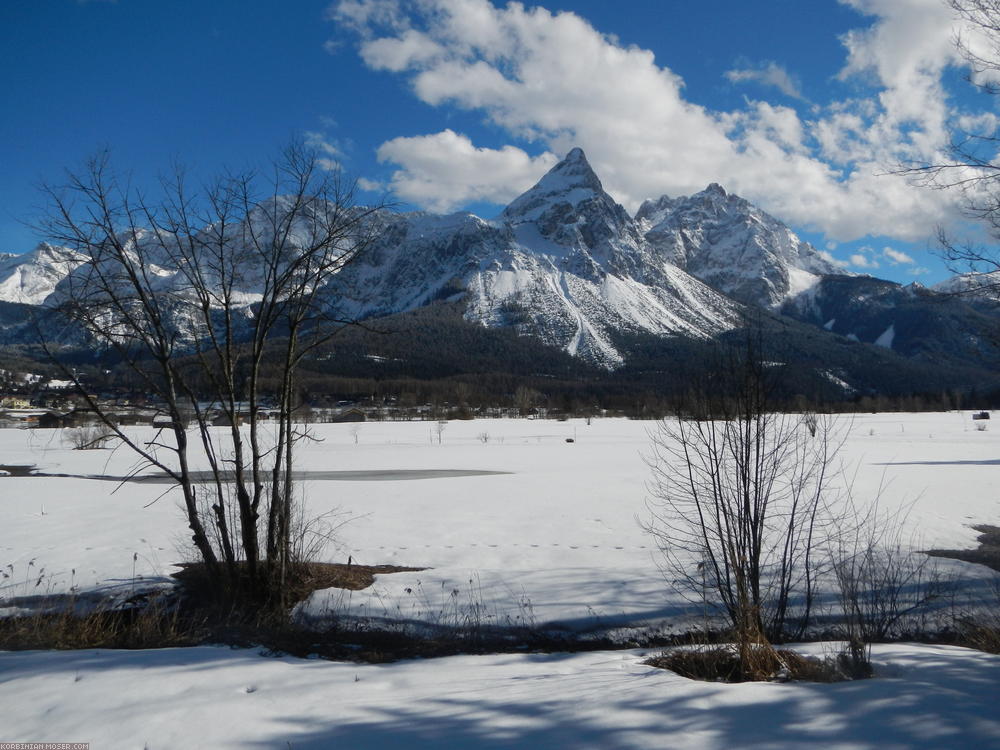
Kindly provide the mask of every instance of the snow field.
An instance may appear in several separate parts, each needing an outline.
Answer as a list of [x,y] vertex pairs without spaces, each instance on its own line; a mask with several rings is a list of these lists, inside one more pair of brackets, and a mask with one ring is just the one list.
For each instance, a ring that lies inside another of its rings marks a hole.
[[[469,656],[369,665],[263,656],[254,651],[212,647],[162,650],[0,653],[0,703],[4,704],[3,741],[87,741],[94,748],[295,748],[443,748],[490,750],[502,748],[638,748],[684,750],[729,750],[736,747],[781,750],[820,747],[834,750],[967,749],[1000,748],[1000,722],[995,709],[1000,696],[1000,658],[959,648],[895,644],[875,646],[873,656],[882,679],[836,684],[724,684],[696,682],[642,664],[645,651]],[[803,650],[820,655],[834,647],[829,644],[808,644]]]
[[[638,524],[646,514],[650,422],[594,419],[590,426],[582,420],[483,420],[449,422],[439,440],[434,422],[312,426],[318,440],[301,443],[298,465],[305,472],[453,469],[507,472],[493,475],[410,480],[300,481],[309,517],[329,513],[335,523],[346,521],[322,555],[328,561],[427,567],[425,571],[380,576],[374,586],[361,592],[316,592],[307,611],[446,623],[476,603],[495,621],[553,623],[574,629],[618,625],[673,624],[688,606],[665,586],[654,543]],[[67,592],[72,585],[85,589],[129,589],[168,578],[176,563],[190,558],[185,524],[175,496],[166,486],[59,477],[0,477],[0,496],[7,512],[0,542],[0,565],[13,565],[4,596]],[[883,508],[907,508],[907,534],[917,548],[975,546],[974,523],[997,523],[1000,435],[974,430],[969,413],[883,414],[843,418],[846,441],[839,457],[845,468],[836,483],[851,484],[855,501],[866,502],[880,493]],[[135,467],[127,451],[69,451],[58,431],[0,430],[1,464],[36,464],[42,472],[121,477]],[[941,564],[973,586],[983,587],[992,574],[979,566],[945,562]]]
[[[877,680],[835,684],[721,684],[694,682],[642,664],[646,651],[464,656],[374,665],[296,659],[217,647],[140,651],[0,652],[0,741],[90,742],[94,748],[476,748],[663,748],[719,750],[734,748],[866,750],[1000,748],[1000,657],[952,647],[891,644],[873,646]],[[353,425],[316,425],[317,442],[303,443],[299,463],[304,471],[372,471],[368,481],[303,480],[310,515],[336,511],[349,520],[324,556],[330,560],[429,566],[426,571],[379,576],[374,586],[361,592],[317,592],[304,610],[443,625],[459,624],[473,603],[494,623],[558,623],[569,628],[675,624],[688,606],[667,590],[651,542],[636,522],[645,512],[649,423],[620,420],[568,421],[482,420],[448,423],[438,444],[434,422],[365,423],[354,438]],[[186,555],[184,521],[165,485],[109,482],[97,479],[0,477],[4,518],[0,562],[14,572],[0,591],[4,597],[62,593],[73,586],[120,594],[165,578]],[[908,532],[921,535],[920,547],[969,547],[975,543],[970,524],[997,521],[998,437],[974,430],[968,414],[862,415],[850,423],[842,455],[857,499],[881,494],[885,507],[909,507]],[[133,468],[133,458],[121,451],[70,451],[53,431],[0,430],[0,462],[56,473],[119,476]],[[398,481],[379,480],[376,473],[399,469],[493,470],[506,474]],[[995,577],[982,567],[952,563],[967,592],[984,591]],[[814,643],[799,647],[808,654],[831,655],[837,644]]]

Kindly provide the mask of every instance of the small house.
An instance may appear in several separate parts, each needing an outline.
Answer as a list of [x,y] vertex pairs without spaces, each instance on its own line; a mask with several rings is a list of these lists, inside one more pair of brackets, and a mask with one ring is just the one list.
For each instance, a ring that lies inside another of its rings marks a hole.
[[50,410],[39,415],[37,425],[41,429],[55,429],[64,428],[70,425],[68,414]]
[[332,423],[342,423],[365,422],[367,419],[365,412],[357,408],[351,408],[331,415],[329,421]]

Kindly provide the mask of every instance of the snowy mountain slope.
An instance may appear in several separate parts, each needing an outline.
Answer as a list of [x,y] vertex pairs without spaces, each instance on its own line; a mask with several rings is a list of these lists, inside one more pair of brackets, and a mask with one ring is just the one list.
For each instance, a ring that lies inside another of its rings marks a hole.
[[812,286],[823,275],[844,272],[807,242],[802,241],[784,224],[748,202],[713,183],[703,191],[692,196],[673,199],[664,196],[654,201],[646,201],[637,212],[636,220],[648,242],[664,257],[716,289],[742,302],[772,309],[779,307],[785,300]]
[[995,304],[1000,301],[1000,270],[991,272],[958,274],[931,287],[933,291],[944,294],[961,296],[974,301],[982,301]]
[[809,290],[787,301],[781,309],[783,314],[855,340],[890,349],[911,359],[941,363],[945,358],[981,366],[992,366],[1000,361],[1000,345],[996,333],[1000,324],[997,306],[974,296],[943,294],[914,283],[905,286],[867,276],[830,276],[822,278]]
[[[508,327],[608,369],[624,364],[636,335],[705,339],[738,326],[746,304],[785,314],[818,327],[914,357],[948,354],[965,363],[981,365],[978,352],[995,322],[982,305],[953,304],[946,310],[936,303],[941,295],[927,290],[904,292],[889,282],[840,274],[835,264],[776,219],[714,183],[694,196],[647,201],[633,219],[603,188],[581,149],[575,149],[492,221],[463,212],[450,215],[377,212],[377,239],[362,257],[339,274],[325,292],[325,302],[343,318],[361,319],[407,313],[442,300],[463,306],[465,319],[487,327]],[[275,197],[256,206],[242,223],[203,227],[195,233],[199,243],[230,246],[240,276],[228,291],[249,317],[262,289],[261,264],[254,256],[255,243],[265,246],[289,213],[283,198]],[[0,255],[0,302],[31,305],[50,303],[60,294],[76,294],[84,268],[45,243],[23,256]],[[189,317],[192,295],[171,233],[150,228],[119,239],[147,267],[183,337],[197,335]],[[289,226],[292,247],[310,244],[310,221]],[[17,307],[4,318],[4,344],[18,344]]]
[[0,301],[36,305],[42,304],[52,293],[60,282],[77,267],[82,263],[82,258],[75,258],[63,248],[58,248],[43,242],[33,250],[22,255],[0,255]]
[[[151,288],[163,294],[174,295],[180,304],[194,298],[191,278],[183,270],[191,267],[192,246],[206,259],[199,269],[200,280],[217,294],[222,294],[222,286],[214,256],[218,248],[225,247],[229,261],[227,294],[235,298],[237,305],[250,305],[260,300],[265,268],[262,259],[277,242],[293,250],[315,243],[317,234],[323,231],[323,211],[332,211],[330,204],[318,199],[295,208],[300,217],[295,222],[286,222],[292,214],[290,198],[279,196],[268,199],[253,207],[242,222],[233,221],[205,226],[191,232],[189,247],[181,248],[184,230],[171,226],[123,230],[116,238],[116,247],[136,264],[146,267]],[[88,271],[81,253],[42,242],[35,250],[22,255],[0,254],[0,301],[38,305],[53,301],[53,293],[75,295],[86,285],[83,280]],[[125,275],[115,264],[105,264],[99,260],[104,281],[113,287],[115,277]]]
[[442,217],[418,214],[386,217],[386,231],[363,261],[347,269],[338,283],[339,293],[349,301],[346,309],[365,316],[405,311],[437,299],[465,294],[467,319],[489,326],[514,326],[521,332],[607,367],[622,363],[623,355],[614,341],[616,334],[642,330],[661,335],[706,337],[735,326],[739,317],[739,306],[660,257],[625,211],[604,190],[581,150],[574,149],[533,187],[512,202],[496,221],[488,222],[466,213]]

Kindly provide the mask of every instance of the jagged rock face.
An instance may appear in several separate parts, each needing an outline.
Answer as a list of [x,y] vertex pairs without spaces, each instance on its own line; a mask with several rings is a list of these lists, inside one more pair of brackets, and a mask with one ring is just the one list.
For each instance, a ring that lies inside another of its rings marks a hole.
[[785,225],[738,196],[729,194],[720,186],[713,183],[703,191],[692,196],[673,199],[666,197],[644,203],[635,217],[646,239],[668,261],[674,263],[719,291],[744,303],[772,309],[811,286],[824,274],[844,273],[808,243],[802,241]]
[[575,148],[534,186],[511,203],[501,214],[500,221],[516,228],[527,226],[533,230],[521,229],[519,235],[526,246],[541,245],[532,235],[532,230],[544,241],[572,250],[562,266],[576,275],[599,282],[603,274],[609,273],[641,279],[650,271],[649,264],[656,262],[638,227],[625,210],[608,195],[580,149]]
[[[916,357],[943,350],[933,337],[950,338],[949,353],[970,352],[983,341],[996,313],[966,303],[936,308],[939,293],[858,276],[836,275],[838,268],[779,221],[714,183],[694,196],[646,201],[634,219],[605,192],[582,150],[575,149],[491,222],[470,214],[378,213],[378,239],[359,260],[338,273],[326,291],[326,301],[341,317],[357,319],[406,312],[442,300],[464,303],[466,319],[491,327],[509,326],[599,365],[613,367],[624,361],[620,334],[649,333],[664,336],[709,337],[740,324],[743,303],[774,310],[840,334]],[[2,326],[11,342],[20,334],[12,321],[22,304],[39,305],[73,291],[74,271],[83,259],[45,244],[22,256],[0,255],[0,302],[16,303]],[[261,275],[251,256],[249,234],[266,235],[284,210],[281,197],[258,205],[242,225],[229,225],[224,241],[249,249],[234,291],[249,316],[260,295]],[[184,331],[185,281],[173,260],[169,238],[143,229],[128,239],[149,268],[157,287],[177,301],[178,329]],[[293,227],[292,242],[309,243],[307,222]],[[215,227],[200,229],[212,240]]]
[[22,255],[0,255],[0,301],[33,305],[42,304],[68,275],[83,262],[83,258],[65,250],[43,242],[33,250]]
[[584,251],[603,261],[624,260],[620,257],[641,242],[636,229],[626,211],[605,192],[599,179],[590,166],[582,150],[576,147],[534,186],[511,203],[501,214],[501,220],[511,225],[533,224],[541,236],[557,244]]
[[442,217],[418,213],[386,217],[387,228],[371,252],[338,280],[342,296],[350,300],[348,309],[358,315],[404,311],[435,300],[465,295],[467,318],[489,326],[510,326],[601,365],[612,367],[624,361],[615,339],[618,333],[649,331],[654,333],[706,337],[735,325],[739,306],[659,257],[624,209],[604,191],[581,149],[575,149],[533,187],[512,202],[496,221],[488,222],[465,213]]

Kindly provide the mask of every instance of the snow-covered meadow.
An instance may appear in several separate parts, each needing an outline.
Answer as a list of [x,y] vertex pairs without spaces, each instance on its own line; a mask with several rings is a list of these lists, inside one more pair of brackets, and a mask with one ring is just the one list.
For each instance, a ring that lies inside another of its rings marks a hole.
[[1,732],[5,741],[90,742],[90,748],[211,749],[446,748],[450,750],[647,748],[651,750],[730,750],[734,748],[862,750],[983,750],[1000,747],[1000,721],[996,708],[1000,693],[1000,658],[960,648],[897,644],[874,647],[874,660],[881,678],[837,684],[700,683],[642,664],[642,651],[470,656],[369,665],[262,656],[255,651],[212,647],[147,651],[29,652],[0,655]]
[[[150,652],[18,653],[0,654],[0,700],[5,707],[0,739],[90,741],[94,747],[268,747],[385,746],[586,747],[798,747],[813,741],[828,747],[1000,747],[1000,725],[995,716],[1000,659],[962,649],[895,645],[875,649],[883,678],[867,683],[816,686],[706,685],[643,666],[640,651],[556,656],[510,655],[362,666],[259,656],[256,652],[207,648]],[[316,592],[304,611],[445,625],[459,621],[471,607],[492,621],[587,629],[677,628],[697,613],[665,583],[654,543],[638,523],[646,514],[650,422],[509,420],[450,422],[439,435],[435,422],[318,425],[298,454],[309,516],[329,513],[340,526],[323,560],[422,567],[424,571],[380,576],[369,590]],[[166,582],[176,563],[188,558],[184,518],[166,484],[101,480],[130,473],[134,459],[124,451],[72,451],[56,431],[0,430],[0,465],[34,465],[39,472],[76,476],[0,477],[4,517],[0,546],[4,598],[60,594],[72,588],[123,593]],[[967,411],[939,414],[880,414],[845,418],[846,441],[839,457],[856,500],[880,496],[884,507],[908,507],[906,537],[923,549],[975,547],[974,523],[996,523],[1000,517],[1000,430],[977,431]],[[979,566],[944,560],[944,569],[973,600],[991,587],[995,574]]]
[[[382,576],[370,590],[316,595],[309,608],[376,617],[426,619],[473,600],[496,618],[532,617],[537,624],[554,622],[573,628],[604,624],[667,623],[685,610],[684,602],[668,593],[655,544],[639,523],[647,514],[651,422],[595,419],[589,426],[582,420],[483,420],[450,422],[439,435],[435,422],[314,425],[316,440],[301,443],[298,464],[308,478],[300,482],[309,517],[324,515],[340,528],[322,554],[325,561],[422,567],[428,570]],[[38,472],[76,476],[0,477],[6,514],[0,546],[0,565],[13,565],[5,593],[25,595],[96,589],[129,591],[167,578],[190,553],[183,514],[167,485],[80,478],[86,476],[121,477],[133,470],[134,458],[124,450],[73,451],[56,430],[0,430],[0,464],[36,466]],[[908,507],[906,538],[922,549],[975,547],[974,524],[996,522],[1000,515],[1000,430],[977,432],[968,413],[886,414],[842,418],[847,439],[838,457],[844,468],[833,483],[851,487],[857,502],[880,496],[883,507]],[[956,575],[981,578],[989,572],[970,565],[942,563]]]

